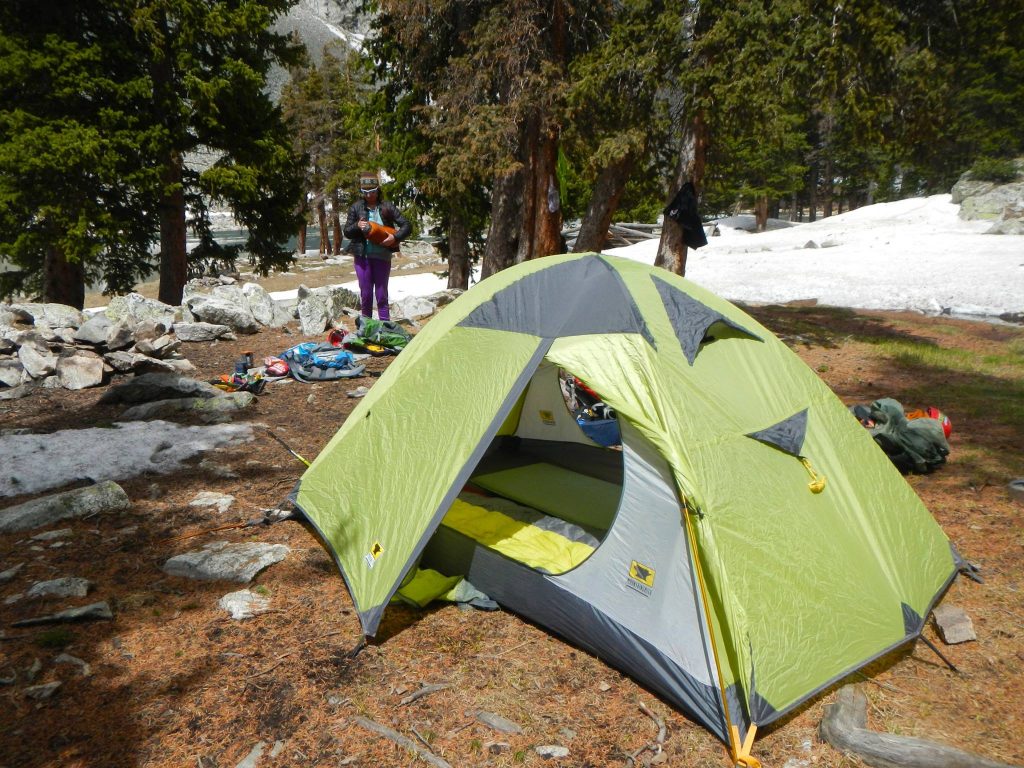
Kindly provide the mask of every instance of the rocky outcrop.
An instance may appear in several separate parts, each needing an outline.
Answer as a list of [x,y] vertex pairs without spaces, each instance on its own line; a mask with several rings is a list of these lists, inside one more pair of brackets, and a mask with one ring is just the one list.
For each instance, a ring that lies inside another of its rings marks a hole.
[[1005,183],[973,179],[970,171],[964,173],[951,190],[951,202],[960,205],[960,217],[969,220],[984,220],[992,222],[992,226],[987,232],[991,234],[1024,234],[1024,157],[1014,161],[1018,171],[1017,177],[1013,182]]

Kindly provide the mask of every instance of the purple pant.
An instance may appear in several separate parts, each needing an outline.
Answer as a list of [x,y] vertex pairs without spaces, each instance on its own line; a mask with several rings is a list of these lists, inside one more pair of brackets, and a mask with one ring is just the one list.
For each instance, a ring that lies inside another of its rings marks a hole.
[[355,271],[360,289],[361,313],[364,317],[372,317],[373,300],[375,294],[378,311],[378,318],[382,320],[389,320],[388,289],[388,284],[391,267],[391,260],[356,256],[354,260]]

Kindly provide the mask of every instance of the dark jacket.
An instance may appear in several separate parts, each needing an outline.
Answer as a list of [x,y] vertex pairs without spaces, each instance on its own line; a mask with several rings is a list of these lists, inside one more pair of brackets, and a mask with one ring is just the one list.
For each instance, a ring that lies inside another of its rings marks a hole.
[[686,182],[663,212],[665,216],[677,222],[683,230],[683,240],[688,247],[696,249],[708,244],[702,222],[698,212],[698,203],[696,191],[692,182]]
[[[350,241],[348,249],[353,256],[363,256],[366,241],[364,233],[358,226],[360,219],[369,220],[369,214],[365,200],[360,199],[350,207],[343,231],[345,235]],[[378,203],[382,220],[384,225],[396,228],[395,239],[399,242],[409,236],[412,228],[407,219],[401,214],[393,203],[385,200]]]

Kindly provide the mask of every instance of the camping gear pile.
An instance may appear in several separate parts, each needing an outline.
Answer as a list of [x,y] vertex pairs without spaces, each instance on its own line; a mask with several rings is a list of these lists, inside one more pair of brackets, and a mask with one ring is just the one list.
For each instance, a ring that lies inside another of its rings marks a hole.
[[351,352],[338,348],[329,342],[305,342],[294,346],[280,354],[280,359],[287,363],[289,372],[296,379],[306,383],[357,377],[363,375],[366,366],[358,363]]
[[568,405],[583,432],[596,443],[609,447],[619,445],[621,441],[621,436],[614,410],[605,404],[600,395],[575,376],[564,377],[563,391]]
[[[669,271],[606,255],[574,254],[524,262],[479,282],[430,321],[385,372],[301,478],[291,498],[317,531],[341,568],[366,637],[376,633],[385,609],[410,572],[421,566],[448,577],[461,575],[503,607],[542,625],[647,685],[729,745],[734,762],[747,761],[756,728],[774,722],[839,679],[921,634],[926,618],[964,563],[921,500],[836,396],[782,341],[738,308]],[[559,380],[563,371],[585,382],[617,416],[622,450],[606,448],[588,437],[566,403]]]
[[397,355],[411,340],[411,334],[397,322],[372,318],[358,317],[355,332],[334,331],[328,336],[330,343],[351,351],[377,356],[388,355]]
[[950,449],[947,439],[951,433],[952,427],[949,418],[933,406],[923,409],[916,409],[906,413],[901,403],[891,398],[882,398],[869,405],[851,405],[850,410],[902,474],[914,473],[926,474],[945,464]]

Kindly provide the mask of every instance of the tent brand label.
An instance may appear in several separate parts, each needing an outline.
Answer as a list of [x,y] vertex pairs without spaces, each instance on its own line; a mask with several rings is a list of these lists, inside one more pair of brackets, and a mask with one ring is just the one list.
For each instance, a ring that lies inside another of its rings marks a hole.
[[556,426],[556,422],[555,417],[553,412],[549,410],[539,410],[539,417],[542,423],[548,426]]
[[379,542],[375,542],[369,552],[364,557],[367,567],[371,569],[373,568],[377,560],[382,555],[383,549]]
[[630,566],[626,586],[646,596],[650,596],[653,590],[655,575],[655,570],[637,561],[633,560]]

